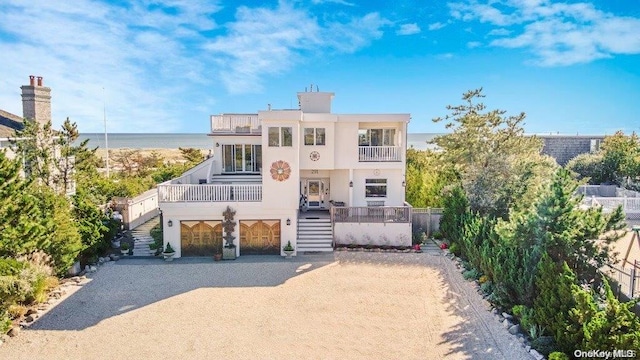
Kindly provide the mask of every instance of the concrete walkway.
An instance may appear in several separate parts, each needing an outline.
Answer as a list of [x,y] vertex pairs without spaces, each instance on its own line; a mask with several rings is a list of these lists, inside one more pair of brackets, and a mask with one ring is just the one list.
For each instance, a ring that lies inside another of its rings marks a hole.
[[437,359],[528,360],[533,358],[486,308],[486,304],[471,283],[465,281],[450,259],[431,249],[423,253],[336,252],[331,254],[298,256],[288,261],[278,256],[243,256],[234,261],[215,262],[208,258],[184,258],[168,263],[158,259],[133,259],[104,264],[89,282],[19,335],[0,347],[0,359],[26,360],[53,359],[251,359]]
[[152,257],[149,250],[149,244],[152,244],[154,241],[150,234],[150,230],[159,223],[159,216],[153,218],[141,225],[131,231],[133,236],[134,240],[133,256],[138,257]]

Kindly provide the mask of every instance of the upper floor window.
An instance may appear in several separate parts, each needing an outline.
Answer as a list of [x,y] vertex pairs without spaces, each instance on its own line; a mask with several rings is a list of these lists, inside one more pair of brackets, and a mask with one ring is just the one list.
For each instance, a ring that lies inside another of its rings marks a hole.
[[396,129],[360,129],[358,132],[359,142],[359,146],[395,146],[396,140],[395,142]]
[[272,147],[283,146],[292,146],[292,127],[268,127],[268,146]]
[[365,197],[387,197],[387,179],[365,179]]
[[304,128],[304,145],[325,145],[325,128]]

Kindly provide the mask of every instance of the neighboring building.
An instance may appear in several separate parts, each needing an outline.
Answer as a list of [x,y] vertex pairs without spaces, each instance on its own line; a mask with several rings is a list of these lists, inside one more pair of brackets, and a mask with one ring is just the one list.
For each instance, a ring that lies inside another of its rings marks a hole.
[[298,252],[333,251],[334,243],[411,246],[411,207],[405,201],[405,175],[408,114],[331,114],[332,92],[298,92],[299,109],[273,110],[260,111],[256,114],[224,114],[211,116],[211,135],[214,155],[179,177],[158,186],[158,197],[163,220],[164,241],[176,249],[176,257],[184,256],[211,255],[222,250],[223,243],[223,213],[229,206],[234,212],[236,254],[283,254],[282,248],[289,240]]
[[51,121],[51,88],[43,86],[43,77],[30,75],[29,78],[29,85],[25,85],[21,87],[22,92],[23,116],[19,116],[0,109],[0,149],[5,149],[11,158],[16,155],[13,152],[10,140],[15,139],[16,131],[23,129],[24,125],[24,118],[28,121],[36,121],[41,124]]
[[[43,86],[43,77],[39,76],[29,75],[29,85],[21,86],[21,92],[23,108],[23,116],[21,117],[0,109],[0,150],[5,150],[9,158],[14,158],[15,154],[12,140],[21,140],[16,137],[16,131],[24,129],[24,121],[34,121],[40,124],[41,126],[51,121],[52,117],[51,106],[51,88]],[[66,193],[69,195],[75,194],[75,181],[67,182]],[[59,150],[54,148],[55,153],[53,157],[59,161],[64,160],[60,157]],[[68,160],[73,164],[75,158],[71,157]]]
[[554,158],[559,165],[564,166],[572,159],[581,154],[588,153],[593,153],[599,150],[601,142],[604,140],[605,136],[597,135],[587,136],[589,135],[536,135],[537,137],[542,139],[544,143],[542,151],[542,154],[548,155]]

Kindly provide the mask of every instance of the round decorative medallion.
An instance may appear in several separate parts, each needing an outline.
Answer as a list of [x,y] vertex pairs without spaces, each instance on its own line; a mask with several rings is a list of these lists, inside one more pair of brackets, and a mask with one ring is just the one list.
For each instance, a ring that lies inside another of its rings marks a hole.
[[291,173],[291,167],[287,162],[280,160],[272,163],[270,171],[272,178],[277,181],[284,181],[288,179]]
[[313,161],[318,161],[320,159],[320,155],[319,152],[315,151],[312,151],[310,154],[310,159]]
[[380,175],[380,171],[379,169],[375,169],[373,172],[375,176],[376,176]]

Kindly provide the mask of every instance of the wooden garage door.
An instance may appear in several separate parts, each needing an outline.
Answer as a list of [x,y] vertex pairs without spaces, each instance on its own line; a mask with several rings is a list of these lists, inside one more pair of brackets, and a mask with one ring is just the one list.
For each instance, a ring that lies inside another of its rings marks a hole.
[[280,220],[242,220],[240,223],[240,255],[255,254],[267,254],[280,255],[281,240],[280,237]]
[[181,221],[181,248],[182,252],[181,256],[212,256],[217,252],[222,253],[223,240],[222,237],[222,225],[221,221]]

